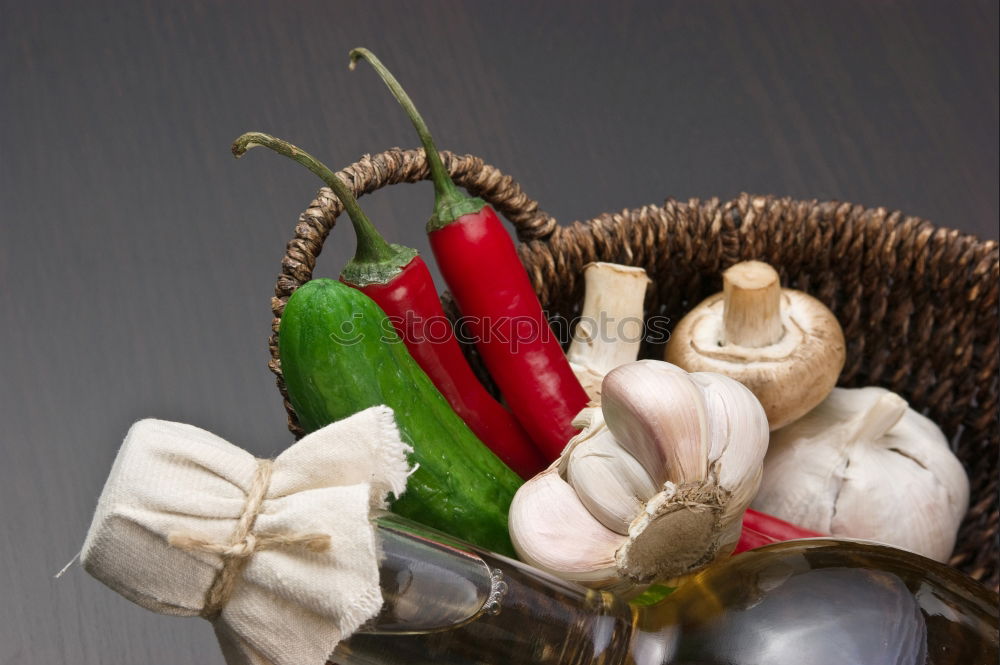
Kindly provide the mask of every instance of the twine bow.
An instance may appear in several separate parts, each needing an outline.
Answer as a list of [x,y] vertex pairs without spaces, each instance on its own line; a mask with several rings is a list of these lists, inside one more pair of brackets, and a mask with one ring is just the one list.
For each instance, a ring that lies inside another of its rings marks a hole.
[[189,552],[199,551],[219,555],[222,559],[223,565],[206,594],[205,603],[199,615],[212,621],[218,618],[233,592],[235,585],[253,554],[258,551],[288,548],[300,548],[319,553],[328,551],[331,545],[329,536],[322,534],[290,534],[253,533],[253,528],[270,483],[273,461],[259,458],[255,475],[247,494],[246,503],[228,544],[216,543],[190,533],[173,532],[168,535],[168,544]]

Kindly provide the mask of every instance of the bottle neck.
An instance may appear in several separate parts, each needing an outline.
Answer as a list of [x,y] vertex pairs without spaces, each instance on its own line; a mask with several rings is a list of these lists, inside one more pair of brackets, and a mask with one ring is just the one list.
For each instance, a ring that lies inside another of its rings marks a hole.
[[435,531],[388,513],[375,519],[383,557],[380,566],[380,583],[384,601],[381,613],[335,650],[332,660],[343,665],[395,665],[429,663],[440,665],[491,662],[513,665],[561,664],[586,665],[624,665],[633,637],[636,615],[632,607],[612,593],[590,590],[559,579],[508,558],[482,551]]

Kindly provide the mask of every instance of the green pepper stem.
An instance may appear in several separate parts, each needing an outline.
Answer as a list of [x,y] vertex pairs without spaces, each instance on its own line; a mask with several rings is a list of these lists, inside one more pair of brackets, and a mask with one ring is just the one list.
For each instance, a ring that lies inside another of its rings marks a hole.
[[379,263],[392,259],[396,254],[362,210],[353,194],[341,180],[324,164],[305,151],[283,140],[264,133],[256,132],[248,132],[237,138],[232,145],[232,154],[239,159],[250,149],[259,146],[267,147],[303,165],[325,182],[340,200],[352,222],[357,238],[357,246],[354,258],[355,263]]
[[432,136],[424,120],[410,98],[394,76],[373,53],[364,48],[356,48],[350,51],[350,70],[355,68],[357,60],[362,59],[367,61],[381,78],[409,117],[423,145],[435,191],[435,213],[429,225],[431,229],[438,228],[464,215],[481,210],[486,204],[481,199],[468,196],[459,191],[445,168]]

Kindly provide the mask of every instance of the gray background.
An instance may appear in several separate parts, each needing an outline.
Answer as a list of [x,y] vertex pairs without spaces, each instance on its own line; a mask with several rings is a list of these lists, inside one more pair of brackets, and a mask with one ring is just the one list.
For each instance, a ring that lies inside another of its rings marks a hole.
[[[270,296],[284,244],[319,183],[297,165],[261,150],[236,164],[227,147],[240,132],[256,128],[291,139],[337,167],[393,145],[416,145],[407,121],[367,66],[352,74],[346,69],[348,48],[366,44],[395,69],[436,131],[440,147],[479,154],[517,178],[544,208],[565,222],[674,197],[731,197],[742,191],[846,200],[894,208],[989,238],[997,238],[997,2],[973,1],[924,4],[885,2],[611,2],[274,2],[0,2],[0,300],[4,369],[0,389],[0,663],[172,664],[221,663],[208,623],[155,616],[133,606],[75,568],[58,581],[51,577],[78,550],[116,448],[131,421],[151,415],[206,427],[262,456],[275,454],[291,441],[266,362]],[[361,202],[389,239],[427,250],[422,228],[432,200],[427,183],[381,192]],[[347,227],[340,227],[320,263],[320,273],[334,276],[354,248]]]

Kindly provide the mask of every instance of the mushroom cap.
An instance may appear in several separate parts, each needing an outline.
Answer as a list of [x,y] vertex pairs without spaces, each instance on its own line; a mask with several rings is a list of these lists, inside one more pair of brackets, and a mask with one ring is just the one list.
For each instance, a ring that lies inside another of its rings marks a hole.
[[735,379],[750,389],[763,406],[772,431],[797,419],[819,404],[834,388],[845,361],[846,348],[842,330],[833,313],[818,300],[803,292],[791,289],[781,289],[780,317],[785,332],[779,341],[769,346],[754,348],[731,344],[722,344],[724,299],[722,292],[707,298],[682,319],[674,330],[667,346],[664,359],[690,372],[703,371],[720,373]]

